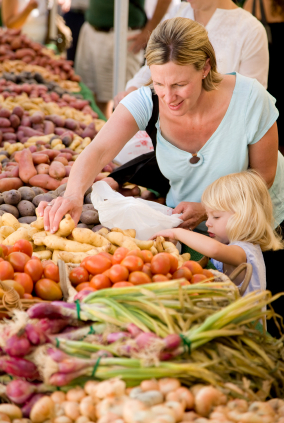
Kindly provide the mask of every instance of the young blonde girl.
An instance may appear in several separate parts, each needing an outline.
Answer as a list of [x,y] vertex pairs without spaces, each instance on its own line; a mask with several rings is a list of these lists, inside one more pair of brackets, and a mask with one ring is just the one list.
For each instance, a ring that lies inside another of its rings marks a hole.
[[[246,262],[252,264],[253,272],[250,283],[245,293],[261,289],[266,289],[266,274],[262,251],[283,249],[284,245],[279,235],[273,231],[273,213],[272,204],[268,190],[264,181],[255,171],[250,170],[239,173],[231,174],[220,178],[207,187],[202,196],[202,202],[206,209],[208,218],[206,222],[210,239],[204,235],[179,228],[161,231],[152,237],[162,236],[180,241],[197,251],[209,257],[219,271],[229,274],[240,264]],[[241,285],[244,275],[242,273],[235,281],[236,285]]]

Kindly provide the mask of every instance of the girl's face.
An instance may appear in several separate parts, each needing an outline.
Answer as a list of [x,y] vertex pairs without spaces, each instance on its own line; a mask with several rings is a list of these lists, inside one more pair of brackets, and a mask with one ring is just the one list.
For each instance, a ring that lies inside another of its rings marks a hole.
[[151,65],[150,67],[153,84],[156,93],[170,113],[176,116],[182,116],[190,110],[193,110],[196,106],[203,90],[202,85],[203,76],[208,74],[210,67],[209,60],[204,69],[198,72],[193,65],[180,66],[172,62],[169,62],[163,65]]
[[229,240],[227,236],[226,229],[227,223],[229,219],[234,213],[225,211],[214,211],[210,209],[206,209],[207,214],[208,218],[206,222],[206,226],[208,227],[208,232],[210,237],[215,239],[220,242],[224,244],[228,244]]

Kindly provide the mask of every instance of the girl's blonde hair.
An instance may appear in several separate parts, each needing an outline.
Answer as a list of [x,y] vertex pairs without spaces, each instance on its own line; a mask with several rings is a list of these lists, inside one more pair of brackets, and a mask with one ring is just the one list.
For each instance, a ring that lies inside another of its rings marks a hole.
[[[209,40],[207,31],[201,24],[187,18],[178,17],[162,21],[152,33],[148,42],[145,56],[148,66],[154,65],[162,65],[172,61],[176,64],[183,66],[192,64],[199,72],[203,69],[209,57],[211,68],[207,76],[202,80],[203,88],[207,91],[215,90],[222,79],[221,75],[217,71],[217,66],[215,53],[212,45]],[[151,80],[147,86],[153,82]]]
[[244,241],[260,245],[262,251],[283,249],[284,245],[280,235],[273,230],[273,208],[271,199],[265,182],[257,172],[252,170],[231,174],[220,178],[207,187],[202,196],[202,202],[206,208],[217,211],[226,211],[235,213],[229,219],[227,224],[226,231],[230,242],[239,241]]

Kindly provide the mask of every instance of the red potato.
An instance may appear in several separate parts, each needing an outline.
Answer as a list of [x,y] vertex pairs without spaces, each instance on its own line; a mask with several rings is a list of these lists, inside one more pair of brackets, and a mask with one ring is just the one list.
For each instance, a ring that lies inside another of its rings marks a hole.
[[23,186],[23,182],[19,178],[15,177],[16,178],[5,178],[0,180],[0,192],[2,192],[9,191],[14,189],[16,190],[22,186]]
[[39,124],[43,123],[44,119],[45,116],[43,112],[39,111],[35,112],[30,118],[30,119],[33,125],[34,124]]
[[57,179],[61,179],[65,177],[66,175],[66,171],[65,167],[60,161],[56,161],[54,160],[51,164],[49,170],[49,175],[53,178]]
[[37,53],[33,50],[28,48],[24,48],[16,51],[15,56],[16,54],[16,59],[18,59],[22,60],[25,56],[29,56],[34,57],[36,54]]
[[49,164],[49,159],[48,155],[44,154],[43,154],[40,152],[35,152],[37,153],[32,153],[33,163],[37,165],[43,163]]
[[29,116],[23,116],[21,120],[21,126],[24,127],[31,127],[31,121]]
[[37,165],[36,168],[38,174],[49,174],[49,165],[44,163]]
[[3,136],[3,140],[5,141],[9,141],[11,140],[16,141],[17,139],[17,138],[16,134],[12,133],[4,133]]
[[66,174],[67,178],[69,176],[72,168],[71,166],[65,166]]
[[59,154],[56,158],[55,156],[54,162],[59,162],[63,164],[65,166],[69,165],[68,164],[68,160],[64,157],[60,157]]
[[0,117],[0,127],[10,127],[11,125],[11,123],[9,119],[4,117]]
[[23,117],[24,111],[20,106],[15,106],[12,112],[12,114],[18,115],[17,116],[21,119]]
[[13,133],[15,132],[14,128],[10,127],[0,127],[0,129],[2,133],[2,134],[7,133]]
[[75,162],[73,161],[68,161],[68,166],[72,166],[71,167],[73,166]]
[[[49,121],[45,120],[44,123],[44,134],[53,134],[55,129],[55,126],[53,122],[51,121]],[[56,94],[55,92],[54,94]]]
[[61,182],[53,178],[46,174],[38,174],[34,176],[29,180],[29,184],[32,186],[36,186],[44,189],[51,190],[55,190],[60,186]]
[[36,130],[35,130],[30,127],[25,127],[21,125],[19,128],[19,129],[23,131],[25,136],[28,137],[38,136],[42,136],[43,134],[43,132]]
[[65,152],[67,153],[63,152],[65,153],[61,153],[57,156],[60,157],[64,157],[66,158],[68,162],[73,159],[71,158],[73,157],[71,153]]
[[67,177],[63,178],[60,182],[60,185],[63,185],[68,183],[69,178]]
[[21,121],[20,123],[20,118],[15,114],[11,114],[10,119],[9,117],[11,124],[11,125],[13,128],[17,128],[20,125]]
[[28,183],[30,179],[31,178],[36,175],[37,175],[37,172],[34,166],[33,161],[32,154],[30,150],[28,149],[24,149],[21,153],[19,163],[19,175],[22,181],[26,183]]
[[54,158],[58,156],[61,153],[57,150],[51,150],[45,149],[47,150],[43,150],[39,153],[44,154],[46,154],[49,158],[51,161],[55,159]]

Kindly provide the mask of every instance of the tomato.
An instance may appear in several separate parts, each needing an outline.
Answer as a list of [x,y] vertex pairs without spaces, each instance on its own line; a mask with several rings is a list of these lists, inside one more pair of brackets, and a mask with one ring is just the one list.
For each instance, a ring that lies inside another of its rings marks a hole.
[[144,284],[151,283],[151,278],[145,273],[141,271],[135,271],[131,273],[130,274],[128,280],[135,285],[140,285]]
[[143,270],[142,269],[144,264],[143,260],[139,257],[135,256],[126,256],[121,263],[121,265],[125,266],[130,272]]
[[9,254],[7,259],[9,262],[13,267],[15,272],[24,272],[24,268],[26,264],[30,259],[30,257],[24,253],[20,252],[13,252]]
[[109,277],[112,282],[115,283],[122,281],[127,281],[128,279],[129,273],[128,269],[124,266],[120,264],[114,264],[109,270]]
[[171,264],[170,271],[169,273],[173,274],[178,268],[178,261],[177,257],[173,256],[172,254],[168,254],[168,256],[170,260]]
[[169,279],[167,278],[168,277],[162,274],[157,274],[153,276],[152,279],[153,282],[160,282],[169,281]]
[[112,263],[109,259],[101,255],[94,255],[96,256],[92,256],[88,257],[85,263],[85,267],[89,273],[94,274],[100,274],[102,273],[111,267]]
[[166,275],[169,280],[172,279],[172,275],[173,274],[169,273]]
[[112,258],[113,256],[109,253],[105,252],[101,252],[97,255],[101,255],[107,258],[112,262]]
[[24,239],[23,239],[16,241],[14,245],[13,246],[13,252],[20,252],[24,253],[30,257],[32,256],[33,252],[33,248],[32,244],[28,241]]
[[4,260],[1,256],[0,258],[0,262],[4,261]]
[[6,252],[5,256],[6,257],[13,252],[13,246],[8,245],[6,246],[7,250],[7,254]]
[[192,276],[191,283],[194,284],[207,280],[207,277],[205,275],[201,274],[195,274]]
[[84,268],[80,266],[71,270],[70,275],[69,273],[69,278],[72,284],[76,286],[82,283],[88,282],[89,280],[89,275],[88,271]]
[[34,298],[31,294],[27,293],[24,293],[23,298],[26,299],[34,299]]
[[153,273],[152,275],[150,263],[149,262],[147,266],[147,263],[143,265],[142,272],[149,276],[150,279],[152,279]]
[[54,301],[59,300],[62,298],[62,292],[58,284],[55,282],[49,279],[40,279],[35,285],[35,292],[38,297],[44,300],[50,301]]
[[202,274],[203,272],[203,268],[195,261],[190,260],[183,263],[182,267],[186,267],[191,271],[192,275],[197,274]]
[[34,286],[32,278],[27,274],[25,273],[15,273],[14,276],[14,280],[21,285],[24,289],[25,293],[31,294],[33,290]]
[[5,280],[5,284],[12,288],[14,288],[17,292],[19,294],[20,298],[23,298],[25,291],[23,286],[17,282],[13,280]]
[[110,269],[106,270],[105,272],[101,273],[106,276],[110,279]]
[[126,256],[129,251],[128,249],[123,247],[119,247],[115,252],[112,257],[112,264],[120,264],[121,262]]
[[[0,244],[0,258],[3,258],[4,256],[3,249]],[[3,245],[3,247],[4,247],[4,246]]]
[[10,263],[6,261],[2,261],[1,263],[0,261],[0,280],[5,281],[3,280],[13,279],[14,277],[14,271],[13,267]]
[[209,270],[205,269],[203,269],[203,273],[202,271],[203,275],[204,275],[208,278],[210,278],[214,277],[213,273]]
[[142,254],[144,263],[151,263],[152,260],[154,256],[153,255],[151,251],[147,250],[142,250],[141,252]]
[[172,277],[174,279],[179,279],[184,278],[190,281],[192,277],[192,273],[190,271],[187,267],[181,267],[175,272],[174,273]]
[[86,260],[90,257],[86,257],[81,261],[80,266],[80,267],[84,267],[85,269]]
[[[41,262],[41,260],[36,256],[33,255],[31,258],[31,260],[35,260],[40,261],[42,264],[44,261]],[[43,265],[43,267],[44,267],[44,266]]]
[[33,282],[37,282],[38,280],[42,278],[43,272],[43,267],[40,261],[34,260],[30,260],[25,264],[24,271],[24,272],[30,276],[33,281]]
[[120,281],[122,282],[118,282],[113,285],[112,288],[120,288],[134,286],[132,283],[125,281]]
[[[55,264],[52,260],[44,260],[41,262],[43,267],[44,268],[50,264],[56,265]],[[35,255],[34,258],[37,258]]]
[[127,256],[131,255],[139,257],[144,261],[143,259],[143,255],[141,250],[137,249],[136,250],[132,250],[127,253]]
[[50,279],[56,282],[59,282],[59,269],[57,265],[54,264],[56,263],[51,262],[53,263],[47,264],[44,268],[44,274],[45,278]]
[[85,283],[81,283],[77,285],[75,289],[79,292],[84,289],[88,289],[90,287],[89,282],[83,282]]
[[171,262],[168,254],[166,253],[159,253],[153,257],[151,264],[151,270],[153,274],[162,274],[167,275],[165,274],[169,273],[171,266]]
[[113,285],[112,284],[110,280],[106,275],[102,274],[98,275],[93,276],[91,280],[89,285],[97,290],[109,288]]
[[0,244],[0,246],[2,250],[2,253],[4,253],[0,256],[5,257],[8,255],[8,250],[7,246]]

